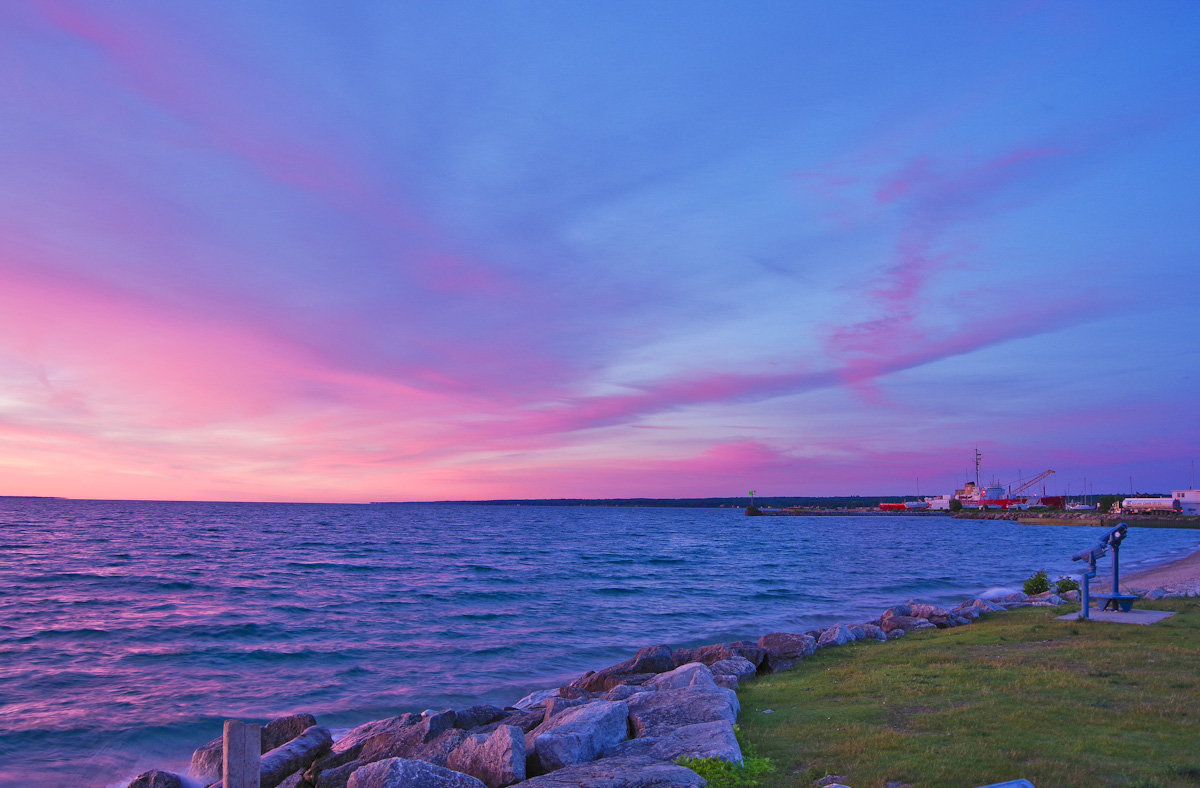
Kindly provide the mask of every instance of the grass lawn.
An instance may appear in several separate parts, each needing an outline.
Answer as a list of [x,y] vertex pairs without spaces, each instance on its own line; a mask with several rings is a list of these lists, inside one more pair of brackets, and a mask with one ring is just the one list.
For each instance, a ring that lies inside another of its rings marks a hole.
[[884,788],[889,784],[966,788],[1023,777],[1040,788],[1098,786],[1200,786],[1200,604],[1195,599],[1138,603],[1140,608],[1178,611],[1176,615],[1150,627],[1054,620],[1072,608],[1028,608],[985,616],[970,626],[920,632],[890,643],[867,642],[825,650],[785,673],[763,677],[743,685],[740,726],[744,738],[758,754],[774,760],[776,771],[756,779],[761,787],[808,786],[825,774],[842,775],[852,788]]

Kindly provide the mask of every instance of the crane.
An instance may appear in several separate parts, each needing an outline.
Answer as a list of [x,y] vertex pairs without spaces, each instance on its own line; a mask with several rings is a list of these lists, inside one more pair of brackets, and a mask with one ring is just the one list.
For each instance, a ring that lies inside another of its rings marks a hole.
[[1047,478],[1056,472],[1051,469],[1041,473],[1030,480],[1025,482],[1014,488],[1010,489],[1009,496],[1011,498],[1032,487],[1039,482]]

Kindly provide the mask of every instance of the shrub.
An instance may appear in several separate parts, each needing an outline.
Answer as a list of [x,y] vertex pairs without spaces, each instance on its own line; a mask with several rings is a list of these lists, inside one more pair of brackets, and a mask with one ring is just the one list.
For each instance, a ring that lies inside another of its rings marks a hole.
[[773,762],[768,758],[753,756],[745,756],[742,766],[717,758],[695,758],[681,757],[676,761],[681,765],[692,770],[705,779],[709,788],[739,788],[743,786],[753,786],[759,784],[756,778],[776,771]]
[[956,512],[961,511],[963,507],[962,502],[956,498],[951,498],[949,505],[949,510]]
[[734,731],[743,755],[743,762],[740,766],[718,758],[694,758],[682,757],[675,760],[678,764],[690,769],[698,774],[706,780],[708,788],[739,788],[758,785],[757,777],[772,773],[777,769],[769,758],[759,756],[753,745],[744,740],[739,726],[734,724]]
[[1049,580],[1045,569],[1038,571],[1024,582],[1024,592],[1028,595],[1033,595],[1045,592],[1050,589]]
[[1060,576],[1055,583],[1055,593],[1060,595],[1072,590],[1079,590],[1079,585],[1078,581],[1070,577],[1064,576]]

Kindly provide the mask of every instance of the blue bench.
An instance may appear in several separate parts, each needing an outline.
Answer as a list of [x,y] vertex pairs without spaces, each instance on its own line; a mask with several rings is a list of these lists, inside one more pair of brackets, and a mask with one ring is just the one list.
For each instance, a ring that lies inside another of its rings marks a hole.
[[1101,611],[1111,609],[1114,611],[1128,612],[1132,609],[1133,601],[1139,598],[1137,595],[1116,593],[1112,594],[1095,594],[1096,600],[1105,600],[1104,604],[1101,608]]

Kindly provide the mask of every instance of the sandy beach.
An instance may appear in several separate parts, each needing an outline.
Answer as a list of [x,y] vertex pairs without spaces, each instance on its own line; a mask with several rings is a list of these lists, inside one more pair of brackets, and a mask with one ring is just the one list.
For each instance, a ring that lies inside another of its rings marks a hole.
[[1176,560],[1136,572],[1127,573],[1121,572],[1121,588],[1133,588],[1144,590],[1163,588],[1168,591],[1192,591],[1200,593],[1200,550]]

